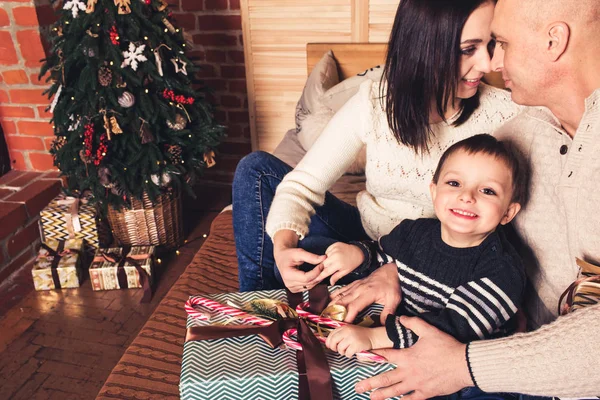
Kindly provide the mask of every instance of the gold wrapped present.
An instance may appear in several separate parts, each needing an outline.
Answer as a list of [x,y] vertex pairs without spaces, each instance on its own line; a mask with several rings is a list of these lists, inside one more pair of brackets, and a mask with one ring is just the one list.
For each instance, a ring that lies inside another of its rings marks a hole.
[[144,296],[142,302],[150,301],[151,295],[152,269],[155,246],[137,246],[128,248],[109,248],[97,250],[89,270],[93,290],[105,290],[135,288],[144,288]]
[[42,241],[53,239],[61,240],[77,238],[76,239],[85,239],[85,250],[91,257],[100,245],[110,240],[106,233],[102,231],[99,239],[99,233],[98,231],[102,224],[97,223],[96,207],[90,204],[91,196],[87,193],[79,197],[71,197],[61,193],[48,204],[40,213],[40,225],[42,236]]
[[81,260],[84,244],[83,239],[72,239],[62,240],[48,239],[42,246],[34,263],[32,271],[34,286],[36,290],[48,290],[66,288],[75,288],[80,286],[81,276]]

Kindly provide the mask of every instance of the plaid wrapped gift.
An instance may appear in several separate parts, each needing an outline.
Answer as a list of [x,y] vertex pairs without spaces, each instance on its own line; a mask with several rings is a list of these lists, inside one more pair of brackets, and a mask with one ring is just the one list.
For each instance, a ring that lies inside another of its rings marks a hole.
[[[80,198],[67,196],[61,193],[48,204],[40,213],[40,228],[42,240],[55,239],[60,240],[76,238],[85,240],[85,250],[91,257],[100,244],[98,229],[96,210],[95,206],[89,204],[90,195],[85,195]],[[101,242],[105,242],[110,239],[108,237]]]
[[143,302],[149,301],[151,296],[151,291],[153,260],[155,250],[155,246],[137,246],[129,248],[108,248],[96,250],[92,263],[89,270],[93,291],[104,290],[122,289],[135,288],[144,288],[144,295]]
[[32,269],[32,274],[35,290],[49,290],[65,288],[75,288],[80,286],[81,276],[81,256],[83,251],[84,243],[82,239],[72,239],[62,240],[48,239],[41,247]]
[[[239,337],[194,341],[187,341],[184,345],[180,383],[180,398],[184,400],[200,399],[298,399],[299,377],[295,351],[287,348],[272,348],[257,335]],[[333,395],[334,399],[369,399],[369,394],[355,394],[354,386],[358,381],[395,368],[392,364],[359,361],[354,357],[350,359],[328,350],[324,349],[332,377]],[[285,290],[262,291],[211,295],[204,296],[220,303],[242,305],[252,300],[270,298],[288,303]],[[226,324],[234,325],[239,324],[231,316],[206,310],[212,316],[209,323],[188,316],[187,327]],[[381,306],[374,305],[363,314],[375,314],[381,312]]]

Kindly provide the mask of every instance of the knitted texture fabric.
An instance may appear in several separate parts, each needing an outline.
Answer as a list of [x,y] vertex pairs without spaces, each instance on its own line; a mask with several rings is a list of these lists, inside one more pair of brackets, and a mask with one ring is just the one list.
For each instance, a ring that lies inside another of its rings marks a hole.
[[[585,111],[573,140],[561,127],[557,120],[547,109],[530,108],[496,132],[498,138],[511,138],[531,161],[532,181],[529,204],[516,216],[514,223],[517,231],[531,251],[524,262],[532,287],[528,294],[526,311],[534,327],[549,323],[556,318],[559,296],[579,274],[575,257],[597,264],[600,260],[600,210],[597,193],[600,175],[600,88],[585,100]],[[469,360],[476,383],[485,391],[529,393],[550,396],[577,397],[600,394],[600,347],[597,343],[600,333],[600,306],[593,306],[559,318],[555,322],[527,335],[486,342],[475,342],[469,345]]]
[[280,229],[294,230],[301,238],[308,234],[308,226],[315,207],[323,204],[325,193],[353,162],[363,146],[366,145],[366,190],[358,194],[357,203],[365,230],[373,240],[389,232],[404,218],[414,219],[434,216],[429,191],[429,185],[441,154],[451,145],[467,137],[482,133],[489,133],[514,116],[520,108],[510,101],[510,93],[483,84],[480,89],[480,105],[465,123],[457,127],[451,125],[456,116],[447,122],[433,124],[432,128],[435,138],[428,153],[417,155],[411,148],[398,143],[389,128],[381,100],[380,84],[369,81],[362,84],[357,94],[346,103],[333,117],[323,132],[295,169],[287,175],[278,187],[267,220],[266,229],[271,238]]
[[[402,294],[402,300],[397,311],[398,315],[418,316],[443,331],[450,334],[462,342],[493,337],[506,333],[506,326],[520,307],[525,285],[525,272],[518,256],[501,231],[493,232],[478,246],[463,248],[452,247],[443,242],[441,235],[441,223],[435,219],[405,220],[377,242],[370,242],[371,253],[378,256],[364,262],[371,262],[371,269],[383,264],[396,263]],[[417,336],[402,325],[397,317],[394,321],[386,321],[387,334],[397,348],[408,347],[416,342]]]

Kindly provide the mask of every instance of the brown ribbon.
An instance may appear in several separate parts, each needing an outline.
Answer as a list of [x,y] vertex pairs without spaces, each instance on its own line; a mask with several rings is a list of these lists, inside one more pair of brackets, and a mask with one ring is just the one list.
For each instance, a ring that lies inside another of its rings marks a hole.
[[51,265],[51,273],[55,288],[56,289],[61,289],[61,285],[59,276],[57,270],[58,265],[62,256],[68,253],[72,253],[70,249],[65,250],[65,240],[59,240],[58,245],[56,251],[44,243],[41,244],[41,247],[45,249],[53,259]]
[[[304,350],[296,352],[299,377],[299,400],[333,400],[332,380],[328,363],[320,343],[304,320],[285,318],[277,321],[267,326],[238,325],[226,326],[197,326],[188,328],[185,341],[193,341],[243,336],[259,334],[273,349],[282,343],[282,335],[287,329],[296,328],[298,332],[298,340]],[[328,301],[328,292],[326,286],[318,286],[309,292],[309,299],[314,302],[314,308],[323,307]],[[290,306],[294,307],[302,301],[301,294],[288,292],[288,299]]]
[[117,277],[120,288],[128,288],[128,282],[124,264],[127,263],[134,266],[138,272],[140,283],[143,289],[143,296],[140,302],[143,303],[149,303],[152,297],[152,291],[148,274],[141,266],[138,260],[128,255],[131,249],[130,247],[124,247],[122,250],[122,254],[106,253],[101,251],[101,255],[106,261],[117,264]]

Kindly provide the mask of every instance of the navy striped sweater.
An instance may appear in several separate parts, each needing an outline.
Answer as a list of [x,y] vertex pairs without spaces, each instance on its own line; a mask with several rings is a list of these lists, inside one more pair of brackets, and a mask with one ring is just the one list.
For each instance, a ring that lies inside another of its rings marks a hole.
[[[507,241],[500,227],[486,238],[479,246],[467,248],[453,248],[442,241],[440,222],[435,219],[405,220],[377,242],[355,242],[363,251],[366,260],[355,270],[360,276],[389,262],[397,264],[402,293],[402,300],[395,315],[417,316],[463,342],[498,336],[505,333],[506,328],[520,305],[524,293],[526,277],[522,263],[513,247]],[[402,325],[396,316],[390,315],[386,322],[387,333],[395,348],[410,347],[419,337]]]

